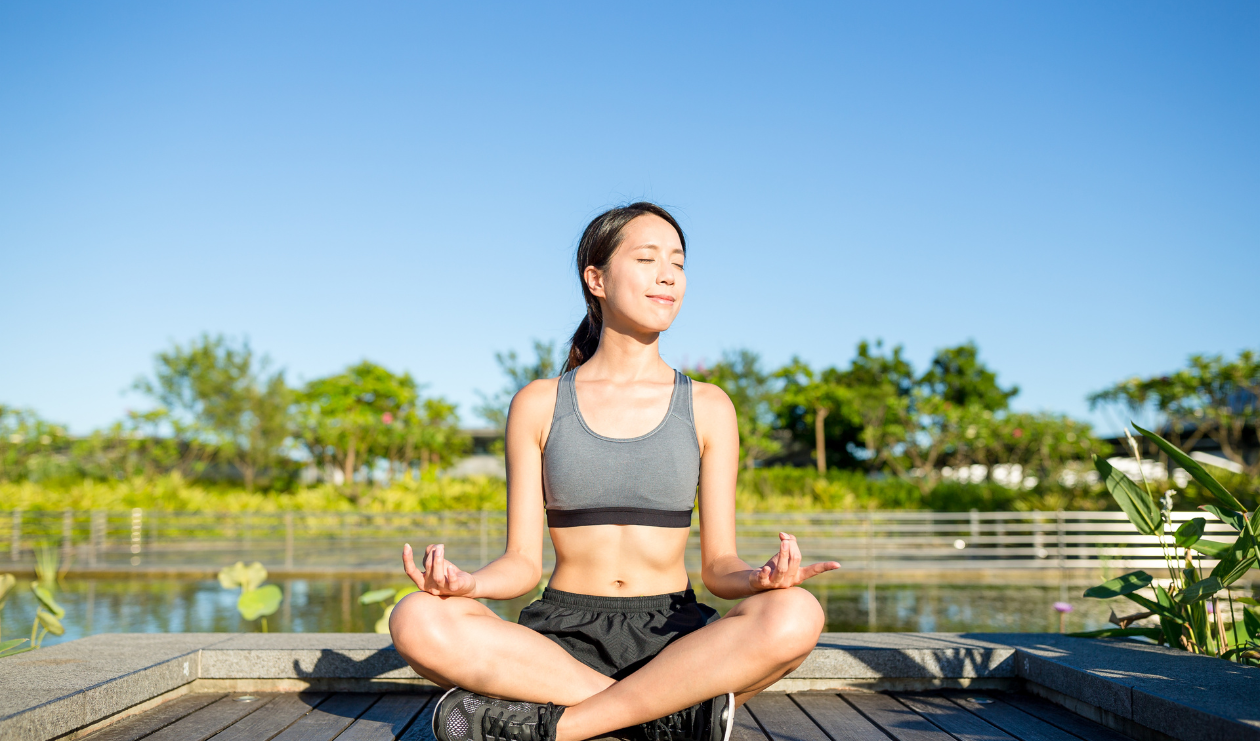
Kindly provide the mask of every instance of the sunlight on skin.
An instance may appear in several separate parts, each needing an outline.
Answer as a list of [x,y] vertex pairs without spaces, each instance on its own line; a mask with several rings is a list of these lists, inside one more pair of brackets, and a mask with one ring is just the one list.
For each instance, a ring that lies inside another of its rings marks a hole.
[[[444,686],[456,685],[492,696],[568,706],[559,723],[557,741],[575,741],[658,718],[730,691],[742,702],[794,669],[808,656],[825,624],[818,600],[797,585],[812,577],[841,566],[835,561],[804,566],[795,536],[780,532],[780,550],[760,568],[753,568],[737,556],[735,545],[735,491],[739,446],[735,409],[723,391],[712,384],[693,383],[693,414],[701,456],[698,497],[700,515],[702,579],[711,594],[726,600],[744,599],[719,620],[676,640],[638,671],[617,682],[583,665],[542,634],[498,618],[476,598],[511,599],[531,591],[541,578],[543,517],[542,458],[555,405],[557,378],[533,381],[513,398],[506,431],[509,529],[505,554],[471,575],[446,560],[444,544],[427,545],[419,568],[410,544],[403,547],[403,569],[422,592],[407,596],[394,610],[389,624],[398,650],[417,672]],[[606,271],[587,266],[581,278],[599,301],[603,318],[598,349],[575,375],[575,389],[584,419],[603,436],[628,439],[652,431],[666,415],[676,374],[658,355],[659,335],[676,319],[686,288],[681,239],[671,225],[655,215],[642,215],[627,223]],[[612,597],[665,594],[690,587],[684,563],[688,529],[623,525],[552,528],[557,563],[549,585],[565,592]]]

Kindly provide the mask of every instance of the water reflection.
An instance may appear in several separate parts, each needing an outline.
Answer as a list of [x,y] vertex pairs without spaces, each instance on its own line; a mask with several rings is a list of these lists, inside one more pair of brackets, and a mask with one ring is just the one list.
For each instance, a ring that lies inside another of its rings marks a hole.
[[[1082,589],[1042,585],[943,584],[935,581],[928,583],[878,584],[820,583],[809,586],[826,610],[828,631],[1057,632],[1059,619],[1051,604],[1070,596],[1076,610],[1069,618],[1068,630],[1090,630],[1104,627],[1112,604],[1075,598]],[[257,624],[243,621],[236,610],[237,591],[223,590],[215,580],[168,578],[135,578],[127,579],[68,579],[57,589],[57,599],[66,609],[64,637],[47,636],[45,645],[103,632],[247,632],[259,630]],[[279,612],[268,621],[273,632],[370,632],[382,613],[382,605],[360,605],[357,597],[372,589],[403,585],[376,578],[277,579],[286,597]],[[21,580],[3,611],[4,638],[28,636],[36,607],[27,581]],[[511,601],[486,601],[497,614],[514,621],[522,608],[539,595],[535,592]],[[720,600],[698,588],[698,598],[724,613],[734,602]]]

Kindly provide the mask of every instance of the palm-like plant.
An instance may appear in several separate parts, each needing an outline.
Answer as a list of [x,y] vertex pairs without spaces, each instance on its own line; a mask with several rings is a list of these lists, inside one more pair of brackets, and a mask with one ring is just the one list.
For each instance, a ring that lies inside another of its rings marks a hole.
[[[1169,573],[1167,588],[1144,571],[1133,571],[1085,591],[1084,597],[1103,599],[1123,597],[1139,605],[1144,610],[1122,617],[1111,614],[1117,628],[1071,634],[1080,637],[1113,637],[1140,636],[1176,648],[1251,664],[1260,664],[1260,614],[1255,609],[1260,603],[1248,597],[1234,597],[1228,588],[1260,563],[1260,524],[1257,512],[1247,513],[1243,505],[1202,466],[1164,438],[1134,424],[1135,428],[1164,452],[1219,501],[1219,505],[1205,505],[1201,508],[1239,533],[1233,544],[1203,539],[1207,519],[1198,516],[1174,530],[1170,519],[1171,499],[1166,493],[1161,507],[1143,475],[1144,489],[1096,455],[1093,461],[1108,490],[1140,533],[1158,537]],[[1158,618],[1160,627],[1130,627],[1133,622],[1150,617]],[[1217,564],[1205,577],[1200,558],[1216,559]],[[1138,592],[1149,586],[1154,590],[1154,600]],[[1140,450],[1130,434],[1129,441],[1140,463]],[[1236,619],[1235,601],[1241,604],[1241,620]]]

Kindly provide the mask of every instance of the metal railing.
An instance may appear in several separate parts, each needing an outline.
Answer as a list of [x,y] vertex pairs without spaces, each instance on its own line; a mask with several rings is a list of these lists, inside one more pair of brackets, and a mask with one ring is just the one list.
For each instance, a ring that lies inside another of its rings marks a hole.
[[[329,570],[396,567],[402,542],[411,542],[418,552],[427,543],[445,542],[448,558],[465,568],[476,568],[500,554],[506,534],[505,511],[452,511],[421,513],[206,513],[135,511],[12,511],[0,514],[9,527],[0,527],[0,550],[14,566],[32,567],[39,547],[58,549],[63,568],[81,571],[135,567],[180,569],[209,568],[239,560],[258,560],[272,568]],[[853,512],[743,513],[737,515],[738,548],[747,561],[760,563],[778,549],[780,530],[796,534],[807,561],[839,560],[847,571],[952,570],[978,569],[1157,568],[1166,565],[1158,538],[1138,534],[1122,512],[997,512],[857,511]],[[1231,529],[1209,517],[1206,538],[1229,542],[1236,536]],[[693,519],[687,562],[689,570],[699,568],[699,528]],[[548,570],[555,561],[549,538],[543,556]],[[1174,526],[1191,519],[1196,513],[1172,513]]]

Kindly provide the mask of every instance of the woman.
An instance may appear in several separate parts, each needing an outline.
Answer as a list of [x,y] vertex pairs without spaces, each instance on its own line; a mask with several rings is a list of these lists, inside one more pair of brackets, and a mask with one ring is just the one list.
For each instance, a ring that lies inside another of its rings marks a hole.
[[[840,565],[832,561],[803,567],[795,537],[781,532],[780,551],[758,570],[738,558],[735,545],[735,491],[739,444],[735,409],[720,387],[692,381],[659,358],[659,336],[676,318],[685,294],[685,237],[672,215],[654,204],[640,202],[607,211],[589,223],[578,246],[577,265],[588,312],[572,338],[566,371],[558,378],[533,381],[511,403],[506,433],[508,530],[505,554],[472,574],[445,559],[443,544],[428,545],[419,570],[409,544],[402,550],[405,571],[421,590],[403,599],[393,611],[389,625],[396,648],[416,672],[448,690],[436,707],[432,728],[438,741],[574,741],[616,733],[633,738],[714,741],[728,740],[735,708],[798,666],[814,647],[825,621],[814,597],[796,585]],[[743,600],[722,617],[695,600],[683,561],[698,486],[703,583],[715,596]],[[556,566],[542,598],[522,611],[519,625],[502,620],[475,598],[512,599],[531,591],[541,578],[544,513],[555,550]]]

